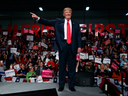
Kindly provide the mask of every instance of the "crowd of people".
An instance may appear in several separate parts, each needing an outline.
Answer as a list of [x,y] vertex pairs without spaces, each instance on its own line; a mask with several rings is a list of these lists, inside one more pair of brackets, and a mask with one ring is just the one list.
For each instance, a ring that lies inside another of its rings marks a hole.
[[[26,33],[28,34],[23,34],[20,36],[15,36],[13,32],[6,35],[0,34],[0,67],[3,67],[5,71],[8,70],[14,69],[16,76],[20,77],[21,78],[26,78],[27,82],[29,82],[29,78],[37,77],[38,76],[42,74],[42,70],[50,70],[53,72],[53,76],[55,77],[59,75],[59,58],[57,58],[56,54],[58,51],[53,49],[55,39],[53,31],[50,31],[48,35],[48,33],[44,33],[42,37],[39,35],[35,36],[37,35]],[[88,59],[81,59],[79,55],[78,59],[76,61],[76,72],[94,72],[94,76],[99,77],[112,77],[118,79],[120,82],[121,78],[121,75],[120,70],[124,70],[124,77],[127,75],[128,71],[128,63],[127,56],[128,50],[127,45],[128,35],[125,39],[125,37],[120,35],[120,33],[114,34],[110,32],[104,32],[106,33],[102,36],[99,34],[96,38],[94,34],[90,33],[81,33],[82,35],[82,39],[81,37],[82,43],[82,49],[81,53],[88,53],[88,55],[93,55],[94,58],[99,58],[104,59],[102,58],[107,58],[111,59],[110,65],[109,62],[105,64],[101,62],[100,64],[95,62],[95,59],[90,60]],[[112,60],[116,60],[119,64],[120,65],[116,64],[118,66],[117,70],[110,66],[113,64]],[[31,35],[35,37],[34,38],[33,41],[31,41],[27,40],[27,35]],[[17,48],[17,51],[19,54],[14,53],[16,52],[10,52],[11,48]],[[13,67],[18,64],[19,64],[19,70],[17,70]],[[34,46],[38,44],[38,49],[33,49],[33,45]],[[66,70],[67,71],[66,75],[68,75],[68,65],[67,63]],[[104,42],[108,40],[112,41],[107,44]],[[120,56],[121,53],[126,54],[126,56],[124,55]],[[42,43],[48,46],[42,46],[41,43]],[[103,51],[100,52],[96,51],[99,49]],[[7,42],[11,40],[11,45]],[[95,47],[98,49],[93,49],[93,47]]]

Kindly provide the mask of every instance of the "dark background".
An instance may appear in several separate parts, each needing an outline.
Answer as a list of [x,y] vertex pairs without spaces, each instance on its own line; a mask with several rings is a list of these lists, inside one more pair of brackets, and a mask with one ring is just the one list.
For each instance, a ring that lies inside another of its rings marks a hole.
[[[95,23],[96,24],[104,24],[105,28],[107,24],[114,24],[116,25],[116,29],[122,29],[118,27],[118,24],[128,24],[128,16],[125,16],[126,13],[128,13],[128,0],[72,0],[74,1],[67,0],[61,1],[63,0],[1,0],[0,3],[0,25],[2,25],[3,30],[7,30],[8,23],[12,25],[12,28],[14,24],[17,24],[18,26],[19,31],[20,29],[21,24],[37,24],[31,17],[30,12],[34,12],[35,13],[39,16],[50,20],[58,18],[63,18],[63,8],[66,7],[71,7],[73,11],[72,15],[72,19],[76,21],[81,24],[87,24],[87,30],[88,28],[88,24],[92,24],[92,29],[94,30]],[[88,11],[85,10],[86,6],[90,6],[90,10]],[[44,12],[39,11],[39,7],[43,7]],[[128,30],[128,27],[125,29]]]

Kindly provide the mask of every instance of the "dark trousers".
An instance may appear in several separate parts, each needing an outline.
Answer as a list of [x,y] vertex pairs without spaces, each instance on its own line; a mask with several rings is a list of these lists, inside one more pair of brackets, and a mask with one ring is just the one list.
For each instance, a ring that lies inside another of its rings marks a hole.
[[65,80],[66,70],[66,64],[68,64],[68,80],[69,88],[75,87],[75,75],[76,71],[75,73],[76,69],[76,56],[77,55],[73,54],[71,46],[71,44],[67,44],[66,40],[65,43],[63,50],[59,52],[59,87],[63,88],[65,84]]

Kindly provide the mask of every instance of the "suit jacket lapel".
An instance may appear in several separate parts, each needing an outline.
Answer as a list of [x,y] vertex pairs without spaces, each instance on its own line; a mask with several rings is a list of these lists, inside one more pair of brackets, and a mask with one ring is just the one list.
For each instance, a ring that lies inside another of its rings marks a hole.
[[72,21],[71,20],[72,24],[72,32],[71,37],[73,37],[74,33],[74,27],[75,29],[74,24],[74,22]]

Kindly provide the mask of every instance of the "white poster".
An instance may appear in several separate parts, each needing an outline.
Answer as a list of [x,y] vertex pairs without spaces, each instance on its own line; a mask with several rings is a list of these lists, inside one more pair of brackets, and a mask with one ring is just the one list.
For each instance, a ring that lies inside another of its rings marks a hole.
[[42,41],[41,46],[42,46],[46,48],[48,48],[48,46],[44,43]]
[[19,64],[18,64],[14,66],[14,69],[18,70],[17,71],[17,73],[20,69],[20,68]]
[[22,34],[21,33],[17,33],[16,36],[21,36]]
[[127,58],[127,54],[125,53],[120,53],[120,58],[122,58],[122,55],[125,55],[125,58]]
[[80,59],[84,60],[85,58],[85,53],[80,53],[79,57],[80,55]]
[[17,52],[17,48],[10,48],[10,53],[14,53]]
[[18,52],[14,52],[15,54],[19,56],[21,54]]
[[33,38],[35,38],[31,35],[27,35],[27,41],[33,41]]
[[110,65],[111,60],[106,58],[104,58],[103,61],[104,65],[105,64],[109,63]]
[[47,52],[43,52],[43,56],[44,56],[49,53]]
[[11,77],[15,76],[15,72],[13,68],[12,70],[9,70],[5,71],[5,76],[7,77]]
[[94,60],[94,57],[96,56],[92,55],[89,55],[89,60]]
[[54,57],[56,54],[55,52],[51,52],[51,53]]
[[43,33],[47,33],[47,29],[45,29],[44,28]]
[[56,55],[56,60],[59,60],[59,52],[57,50]]
[[101,64],[101,58],[95,58],[95,63],[97,63]]
[[43,81],[41,75],[39,76],[38,77],[36,80],[37,83],[42,83]]
[[80,59],[84,60],[87,59],[88,59],[88,53],[80,53],[79,57],[80,55]]
[[8,45],[12,45],[12,41],[10,40],[8,40]]
[[3,35],[8,35],[8,32],[3,32]]

